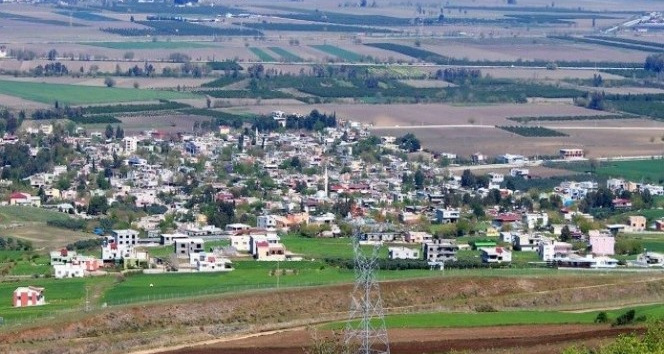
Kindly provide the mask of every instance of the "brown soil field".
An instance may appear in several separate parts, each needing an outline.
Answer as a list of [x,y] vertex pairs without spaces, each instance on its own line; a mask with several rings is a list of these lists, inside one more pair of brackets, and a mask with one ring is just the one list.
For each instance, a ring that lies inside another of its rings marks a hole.
[[[118,117],[122,122],[125,133],[129,135],[135,135],[148,130],[158,130],[167,133],[189,132],[193,131],[193,127],[195,122],[209,121],[212,118],[199,116],[185,115],[165,115],[161,116],[144,116]],[[99,127],[100,131],[104,129],[105,125]]]
[[[450,351],[463,351],[493,353],[499,350],[516,350],[520,353],[560,353],[561,349],[568,346],[588,343],[593,344],[600,338],[614,338],[623,333],[641,333],[644,329],[631,327],[625,328],[612,328],[608,326],[584,325],[539,325],[537,326],[510,326],[464,329],[394,329],[388,331],[391,353],[402,354],[446,353]],[[178,350],[163,352],[163,354],[241,354],[260,353],[273,354],[302,353],[313,344],[312,332],[307,330],[297,330],[264,335],[197,347],[190,347]],[[337,339],[334,333],[326,331],[315,333],[320,338]]]
[[601,74],[603,79],[620,80],[624,78],[621,76],[615,75],[592,70],[578,70],[562,69],[552,70],[540,69],[518,68],[482,68],[481,71],[483,75],[487,74],[493,77],[502,78],[508,78],[530,80],[559,80],[569,78],[588,79],[592,79],[594,74],[595,75]]
[[443,128],[426,126],[421,129],[406,128],[394,129],[386,129],[376,128],[371,131],[378,135],[402,135],[409,132],[414,134],[421,140],[423,147],[433,151],[453,153],[467,157],[476,152],[497,156],[504,153],[521,154],[525,156],[548,155],[557,155],[560,148],[584,148],[588,157],[647,156],[664,154],[664,146],[660,139],[664,131],[615,129],[611,130],[595,130],[591,129],[577,130],[559,128],[555,129],[570,135],[566,137],[524,137],[491,127],[486,126]]
[[9,107],[20,107],[23,109],[29,109],[27,110],[35,109],[39,109],[48,108],[52,105],[22,99],[17,97],[0,94],[0,106]]
[[[164,348],[222,340],[234,336],[311,325],[327,321],[338,321],[346,318],[352,284],[312,288],[300,288],[221,295],[156,303],[112,307],[88,313],[72,313],[22,327],[0,328],[0,352],[25,353],[126,353],[131,351]],[[381,291],[384,305],[388,313],[454,310],[469,311],[480,305],[490,304],[501,311],[512,309],[553,309],[564,310],[603,306],[618,306],[663,301],[664,275],[653,273],[618,274],[589,272],[583,274],[552,271],[549,275],[527,276],[447,276],[443,273],[431,278],[381,282]]]
[[48,251],[62,247],[80,240],[87,240],[95,237],[94,235],[82,232],[66,230],[48,226],[44,224],[36,223],[28,223],[23,226],[12,228],[2,229],[3,235],[31,241],[36,249]]
[[412,126],[447,124],[469,124],[469,119],[474,119],[477,125],[514,125],[515,123],[505,119],[507,117],[522,116],[559,116],[582,115],[598,115],[597,111],[587,109],[568,104],[547,104],[505,104],[478,106],[458,106],[447,104],[401,104],[379,105],[353,104],[318,104],[302,106],[271,106],[267,105],[247,108],[254,113],[267,114],[276,110],[281,110],[286,112],[307,113],[314,109],[329,113],[336,112],[338,118],[351,120],[374,125],[374,128],[397,126]]
[[566,61],[596,61],[600,59],[604,61],[627,62],[643,62],[649,53],[633,50],[588,44],[576,44],[565,41],[542,39],[533,40],[529,43],[519,40],[509,44],[509,40],[478,39],[476,40],[429,40],[426,45],[421,45],[425,49],[446,56],[457,58],[467,58],[471,60],[543,60]]

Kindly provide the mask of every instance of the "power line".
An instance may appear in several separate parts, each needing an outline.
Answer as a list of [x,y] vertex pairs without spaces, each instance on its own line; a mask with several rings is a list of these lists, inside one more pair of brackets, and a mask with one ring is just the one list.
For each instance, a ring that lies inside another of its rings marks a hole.
[[346,326],[344,342],[348,353],[369,354],[390,354],[388,337],[384,317],[384,310],[379,285],[376,279],[375,272],[380,244],[375,244],[370,255],[365,255],[360,247],[359,231],[353,239],[353,246],[355,257],[355,283],[351,298],[349,318]]

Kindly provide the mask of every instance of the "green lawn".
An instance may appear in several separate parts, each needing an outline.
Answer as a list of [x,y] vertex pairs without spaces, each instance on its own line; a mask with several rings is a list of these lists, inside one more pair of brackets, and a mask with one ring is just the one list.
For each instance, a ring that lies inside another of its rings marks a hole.
[[[602,176],[615,178],[622,177],[637,182],[663,183],[664,179],[664,159],[648,159],[650,160],[626,161],[600,161],[595,173]],[[578,172],[586,172],[591,171],[590,162],[582,162],[580,163],[565,163],[560,165],[560,167],[566,169]]]
[[175,99],[192,98],[197,97],[192,94],[169,91],[125,88],[115,88],[60,84],[12,81],[0,80],[0,94],[13,96],[28,100],[51,104],[58,100],[61,105],[67,104],[72,105],[99,103],[106,103],[140,101],[148,101],[160,99]]
[[[433,328],[456,327],[477,327],[511,325],[546,324],[588,324],[593,323],[599,311],[586,312],[580,313],[553,311],[506,311],[504,312],[472,312],[462,313],[458,312],[406,314],[386,316],[385,323],[387,328]],[[655,320],[664,317],[664,304],[637,307],[629,307],[616,310],[606,311],[610,319],[614,319],[623,313],[631,309],[636,309],[636,316],[645,315],[647,320]],[[345,324],[340,322],[325,326],[329,328],[344,328]]]
[[362,55],[334,46],[330,45],[311,45],[311,47],[331,55],[336,56],[346,61],[351,62],[358,62],[362,61],[363,57]]
[[[112,277],[94,277],[90,278],[60,279],[49,278],[31,279],[22,280],[17,282],[0,282],[0,298],[3,299],[0,303],[0,317],[3,317],[6,322],[11,324],[13,321],[24,320],[32,318],[54,315],[62,311],[82,309],[85,303],[85,298],[86,286],[92,288],[100,285],[105,286],[109,285],[114,281]],[[36,286],[45,288],[44,292],[47,305],[34,307],[17,308],[13,308],[11,302],[13,291],[19,286]]]
[[189,49],[208,48],[213,46],[208,44],[196,42],[173,41],[157,41],[155,42],[149,41],[143,42],[86,42],[81,44],[92,46],[123,50],[144,50],[167,49]]
[[254,47],[250,47],[252,48],[249,48],[251,52],[259,58],[259,60],[266,62],[272,62],[277,61],[274,57],[264,50],[259,48]]
[[641,242],[641,246],[649,251],[658,252],[664,252],[664,233],[658,233],[636,234],[623,233],[618,237],[624,238],[633,239],[637,240]]
[[270,50],[280,56],[284,61],[291,62],[302,62],[303,60],[302,58],[280,47],[269,47]]

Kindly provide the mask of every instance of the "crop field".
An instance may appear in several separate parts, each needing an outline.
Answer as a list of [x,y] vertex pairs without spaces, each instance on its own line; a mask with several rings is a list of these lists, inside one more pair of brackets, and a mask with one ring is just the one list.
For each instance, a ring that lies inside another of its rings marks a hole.
[[[430,328],[451,327],[455,328],[517,325],[566,324],[592,324],[600,311],[577,312],[569,311],[565,312],[557,311],[502,311],[498,312],[469,312],[463,313],[455,312],[390,315],[385,317],[386,328]],[[664,304],[623,308],[605,311],[610,319],[614,319],[626,311],[634,309],[638,317],[644,315],[647,319],[656,320],[664,317]],[[343,329],[346,322],[332,324],[325,327],[332,329]]]
[[[286,235],[282,237],[282,241],[288,250],[309,259],[336,258],[353,258],[353,247],[349,238],[339,238],[319,239],[302,237],[294,235]],[[387,246],[380,249],[379,257],[383,258],[387,258],[388,254]],[[366,252],[370,252],[373,246],[360,246]]]
[[81,43],[81,44],[98,47],[121,50],[144,50],[167,49],[191,49],[208,48],[213,46],[204,43],[196,42],[174,41],[144,41],[140,42],[93,42]]
[[66,214],[54,211],[50,211],[42,208],[15,206],[0,206],[0,224],[7,225],[25,222],[40,222],[45,223],[52,220],[66,220],[70,217]]
[[87,11],[56,11],[55,13],[65,16],[70,17],[86,21],[99,22],[109,22],[118,21],[116,19]]
[[291,52],[280,47],[269,47],[270,50],[280,56],[284,61],[289,62],[300,62],[304,60],[300,57],[296,55]]
[[[649,160],[627,161],[600,161],[599,166],[595,171],[596,174],[608,177],[622,177],[634,181],[643,181],[655,183],[664,180],[664,159],[647,159]],[[586,172],[591,170],[589,163],[569,163],[561,167],[578,172]]]
[[51,103],[58,101],[62,104],[76,105],[81,104],[122,102],[139,101],[145,101],[161,99],[175,99],[194,98],[192,94],[167,91],[148,90],[121,88],[91,87],[61,84],[48,84],[32,82],[26,82],[8,81],[0,80],[0,93],[25,99],[45,103]]
[[363,57],[362,55],[331,45],[311,45],[311,47],[326,53],[330,55],[338,57],[345,61],[352,62],[358,62],[362,61]]
[[259,60],[267,62],[273,62],[277,60],[274,57],[264,50],[260,48],[252,47],[248,49],[255,55],[259,58]]

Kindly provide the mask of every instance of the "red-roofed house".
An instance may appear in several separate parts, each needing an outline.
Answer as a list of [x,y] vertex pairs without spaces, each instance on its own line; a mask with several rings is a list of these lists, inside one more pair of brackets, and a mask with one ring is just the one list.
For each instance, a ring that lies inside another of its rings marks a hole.
[[41,199],[37,196],[34,197],[27,193],[14,192],[10,195],[9,200],[9,205],[28,206],[32,206],[37,207],[41,206]]

